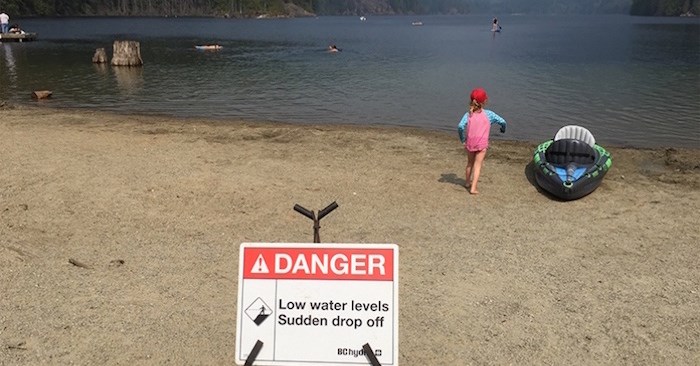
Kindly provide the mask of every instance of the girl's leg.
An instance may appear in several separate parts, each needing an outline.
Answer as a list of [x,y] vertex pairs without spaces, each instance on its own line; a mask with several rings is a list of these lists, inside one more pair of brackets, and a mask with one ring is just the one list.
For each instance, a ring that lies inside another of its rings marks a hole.
[[475,153],[473,164],[473,177],[471,186],[470,191],[471,194],[478,194],[477,184],[484,159],[486,154],[486,150],[482,150]]
[[471,188],[471,180],[472,170],[474,166],[475,157],[476,153],[474,152],[469,152],[468,150],[467,162],[465,174],[465,187],[469,188],[470,186]]

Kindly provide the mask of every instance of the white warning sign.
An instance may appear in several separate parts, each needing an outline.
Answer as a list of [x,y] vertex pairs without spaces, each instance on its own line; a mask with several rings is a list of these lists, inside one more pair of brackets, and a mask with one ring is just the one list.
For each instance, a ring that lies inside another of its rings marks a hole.
[[283,366],[300,365],[369,365],[362,345],[369,344],[380,363],[385,366],[398,365],[398,247],[394,244],[305,244],[243,243],[240,250],[236,351],[236,364],[243,365],[257,342],[262,341],[263,345],[255,359],[255,365]]

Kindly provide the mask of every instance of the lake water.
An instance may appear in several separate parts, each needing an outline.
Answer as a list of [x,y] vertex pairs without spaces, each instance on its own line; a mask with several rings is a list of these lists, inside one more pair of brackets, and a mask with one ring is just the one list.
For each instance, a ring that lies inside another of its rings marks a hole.
[[[51,89],[54,97],[39,103],[48,106],[94,109],[118,112],[309,123],[408,126],[454,132],[468,102],[469,90],[480,85],[490,93],[489,107],[509,121],[507,135],[494,134],[495,138],[537,141],[551,138],[562,125],[576,124],[588,127],[601,145],[648,147],[700,147],[700,19],[614,16],[499,16],[504,32],[495,34],[490,31],[491,16],[471,16],[369,17],[363,22],[357,17],[332,17],[256,20],[192,18],[94,18],[16,19],[25,30],[39,33],[38,41],[0,44],[0,99],[16,103],[36,103],[29,97],[32,90]],[[139,40],[145,66],[138,68],[99,66],[90,62],[96,48],[105,47],[110,58],[113,40]],[[224,49],[214,52],[196,51],[194,44],[219,43]],[[325,51],[329,44],[336,44],[343,52],[332,54]],[[420,19],[424,26],[410,25]]]

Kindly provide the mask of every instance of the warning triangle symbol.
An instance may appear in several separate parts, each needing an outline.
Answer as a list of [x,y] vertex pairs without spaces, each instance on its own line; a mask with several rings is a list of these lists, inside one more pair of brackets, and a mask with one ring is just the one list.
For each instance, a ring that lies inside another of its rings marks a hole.
[[269,269],[264,259],[262,254],[260,254],[256,260],[251,270],[251,273],[269,273]]

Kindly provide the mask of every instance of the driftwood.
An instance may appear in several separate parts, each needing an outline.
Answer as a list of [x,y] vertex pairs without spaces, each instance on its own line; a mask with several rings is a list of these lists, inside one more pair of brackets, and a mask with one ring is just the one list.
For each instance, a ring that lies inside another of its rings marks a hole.
[[106,63],[107,61],[107,57],[106,53],[105,48],[97,48],[93,57],[92,60],[93,63]]
[[14,342],[7,345],[7,348],[11,350],[26,350],[28,349],[26,343],[26,341],[21,341],[19,342]]
[[91,267],[83,263],[72,258],[69,258],[68,262],[73,265],[79,267],[87,269],[91,269]]
[[123,265],[124,265],[125,261],[121,259],[117,259],[110,261],[109,266],[110,267],[119,267]]
[[144,64],[140,54],[140,43],[136,41],[114,41],[113,46],[113,56],[111,61],[111,65],[116,66],[141,66]]
[[37,91],[33,91],[32,94],[32,98],[37,99],[43,99],[48,98],[52,95],[52,91],[46,90],[41,90]]

